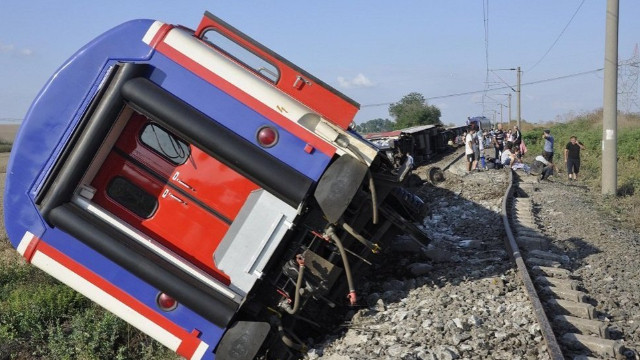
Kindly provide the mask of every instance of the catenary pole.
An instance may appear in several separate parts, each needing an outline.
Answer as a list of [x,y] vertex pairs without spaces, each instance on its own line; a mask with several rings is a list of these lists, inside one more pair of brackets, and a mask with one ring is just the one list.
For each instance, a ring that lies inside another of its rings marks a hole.
[[517,68],[517,125],[519,130],[522,131],[521,128],[521,69],[519,65]]
[[512,117],[511,106],[511,94],[509,94],[508,97],[508,125],[510,128],[511,124]]
[[603,195],[615,195],[617,190],[617,88],[618,66],[618,46],[619,0],[607,0],[606,25],[604,70],[603,123],[602,150],[602,163],[601,186]]

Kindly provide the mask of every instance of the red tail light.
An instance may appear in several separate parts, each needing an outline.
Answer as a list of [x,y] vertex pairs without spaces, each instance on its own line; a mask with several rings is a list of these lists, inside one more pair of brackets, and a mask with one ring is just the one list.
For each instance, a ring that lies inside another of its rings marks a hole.
[[156,300],[158,306],[161,310],[166,311],[171,311],[175,309],[177,307],[178,303],[177,301],[168,295],[164,293],[159,293]]
[[257,140],[259,144],[263,147],[272,147],[277,143],[278,139],[278,134],[277,130],[271,127],[266,126],[259,129],[257,133]]

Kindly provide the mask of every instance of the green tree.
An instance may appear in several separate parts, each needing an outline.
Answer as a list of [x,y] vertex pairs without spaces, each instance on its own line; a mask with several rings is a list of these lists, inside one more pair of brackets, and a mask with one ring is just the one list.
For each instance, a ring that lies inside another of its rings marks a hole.
[[428,105],[426,100],[422,94],[415,92],[409,94],[404,96],[399,102],[391,104],[389,107],[389,112],[391,116],[395,118],[395,129],[401,129],[414,126],[433,124],[441,124],[440,117],[442,112],[436,106]]
[[376,119],[370,120],[357,125],[356,124],[355,130],[360,133],[364,134],[382,132],[393,130],[395,125],[391,120],[378,118]]

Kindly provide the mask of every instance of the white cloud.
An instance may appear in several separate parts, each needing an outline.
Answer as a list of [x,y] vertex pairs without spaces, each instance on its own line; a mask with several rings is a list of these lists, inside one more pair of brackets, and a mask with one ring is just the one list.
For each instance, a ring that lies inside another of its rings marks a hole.
[[369,79],[363,74],[359,73],[358,75],[351,79],[346,79],[343,77],[338,77],[337,79],[340,86],[344,88],[370,87],[374,86],[373,82]]
[[14,46],[11,44],[4,44],[0,43],[0,53],[10,53],[14,50]]
[[474,104],[481,103],[483,99],[483,94],[481,93],[471,94],[470,100],[469,102]]
[[0,43],[0,54],[4,54],[15,55],[23,57],[30,56],[34,54],[34,51],[26,48],[18,49],[12,44],[6,44]]

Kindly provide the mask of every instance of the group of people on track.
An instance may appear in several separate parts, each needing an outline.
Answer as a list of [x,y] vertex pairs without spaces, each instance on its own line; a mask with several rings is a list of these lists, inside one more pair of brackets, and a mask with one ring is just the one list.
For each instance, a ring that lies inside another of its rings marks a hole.
[[[522,169],[528,173],[538,176],[540,180],[544,180],[558,171],[553,161],[555,140],[548,129],[544,130],[542,136],[544,142],[542,154],[536,157],[531,164],[525,164],[522,159],[527,150],[518,126],[514,126],[512,130],[504,131],[501,123],[496,129],[492,129],[490,133],[484,132],[471,125],[465,136],[465,152],[467,160],[467,168],[468,172],[487,169],[484,156],[484,148],[488,145],[494,148],[494,155],[495,167],[510,167],[514,169]],[[577,181],[580,168],[580,150],[584,150],[585,146],[575,136],[571,136],[564,150],[564,160],[567,169],[568,181]]]

